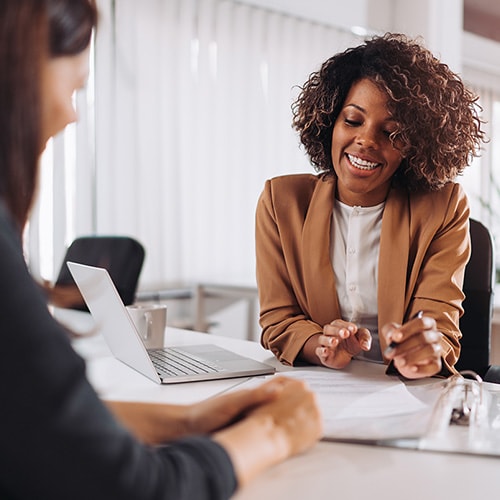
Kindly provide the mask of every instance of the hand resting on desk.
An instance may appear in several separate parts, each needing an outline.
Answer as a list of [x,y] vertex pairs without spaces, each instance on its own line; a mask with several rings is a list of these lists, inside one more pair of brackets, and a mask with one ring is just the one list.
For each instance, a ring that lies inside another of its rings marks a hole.
[[277,463],[312,446],[322,436],[322,421],[315,397],[303,382],[282,377],[275,377],[256,388],[233,392],[189,405],[177,405],[108,401],[107,405],[119,420],[140,439],[149,444],[160,444],[191,435],[214,433],[212,438],[225,448],[233,462],[240,487],[269,466]]

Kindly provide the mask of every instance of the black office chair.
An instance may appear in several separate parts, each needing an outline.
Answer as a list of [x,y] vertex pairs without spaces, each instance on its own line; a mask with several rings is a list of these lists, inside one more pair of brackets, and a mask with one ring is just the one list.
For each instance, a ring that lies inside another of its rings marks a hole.
[[491,325],[493,312],[494,280],[494,272],[495,268],[493,256],[493,245],[491,236],[488,229],[480,222],[470,218],[471,257],[466,267],[465,272],[463,290],[466,298],[463,303],[464,313],[460,320],[460,329],[463,335],[461,342],[461,353],[455,367],[459,370],[472,370],[489,382],[500,383],[500,366],[490,366],[491,337]]
[[[68,290],[68,295],[76,290],[76,285],[66,264],[69,261],[100,267],[107,269],[125,305],[129,305],[134,302],[137,287],[145,256],[145,250],[141,243],[133,238],[125,236],[83,236],[75,239],[68,248],[54,287],[62,296]],[[73,309],[88,310],[80,296],[80,300],[70,300],[71,304],[66,306]]]

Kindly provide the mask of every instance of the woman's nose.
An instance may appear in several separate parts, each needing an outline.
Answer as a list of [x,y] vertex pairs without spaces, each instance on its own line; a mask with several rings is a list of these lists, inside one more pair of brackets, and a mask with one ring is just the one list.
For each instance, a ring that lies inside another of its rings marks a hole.
[[366,148],[374,148],[378,147],[378,141],[376,132],[368,128],[364,128],[358,132],[357,139],[357,143],[362,146]]

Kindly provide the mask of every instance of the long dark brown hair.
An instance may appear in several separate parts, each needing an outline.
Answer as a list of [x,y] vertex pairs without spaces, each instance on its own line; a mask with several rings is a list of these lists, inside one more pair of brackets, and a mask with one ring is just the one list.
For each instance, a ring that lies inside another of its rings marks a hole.
[[93,30],[97,22],[96,0],[3,0],[0,3],[0,195],[21,230],[27,221],[37,184],[39,156],[43,148],[41,130],[41,99],[40,90],[42,65],[47,58],[68,55],[76,55],[89,46]]

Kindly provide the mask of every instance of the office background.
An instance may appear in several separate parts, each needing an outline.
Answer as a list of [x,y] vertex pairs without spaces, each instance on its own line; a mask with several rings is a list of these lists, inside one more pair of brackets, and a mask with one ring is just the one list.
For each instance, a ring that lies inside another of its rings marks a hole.
[[54,280],[67,246],[77,236],[85,234],[127,234],[138,238],[148,250],[139,289],[152,290],[203,282],[254,288],[254,209],[265,179],[282,173],[313,172],[291,127],[291,104],[301,84],[328,57],[374,33],[397,30],[422,37],[427,46],[480,93],[490,142],[461,179],[471,199],[472,215],[485,223],[500,242],[500,224],[494,214],[500,213],[500,59],[500,14],[486,10],[496,7],[486,0],[350,0],[146,0],[97,0],[102,14],[93,52],[92,71],[87,88],[76,96],[80,121],[50,143],[44,156],[39,199],[26,234],[26,255],[34,275]]

